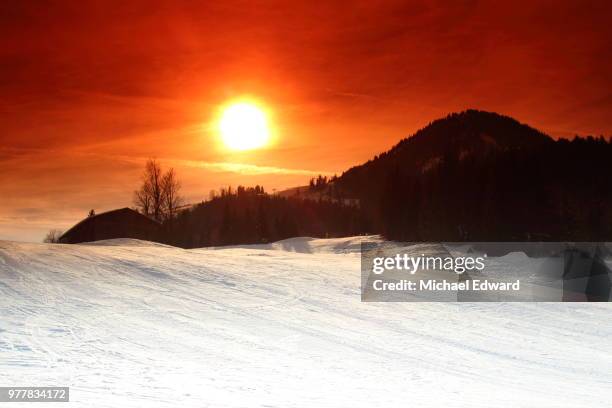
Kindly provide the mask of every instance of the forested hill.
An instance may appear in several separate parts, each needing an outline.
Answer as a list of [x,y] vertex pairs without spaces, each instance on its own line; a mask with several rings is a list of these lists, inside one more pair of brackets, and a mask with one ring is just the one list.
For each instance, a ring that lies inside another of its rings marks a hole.
[[599,136],[556,141],[539,131],[506,116],[482,111],[469,110],[434,121],[411,137],[403,140],[390,150],[359,166],[351,168],[334,182],[334,189],[343,196],[358,199],[374,230],[392,239],[411,240],[612,240],[612,145]]
[[413,135],[402,140],[390,150],[374,157],[373,159],[361,165],[353,167],[342,174],[338,184],[344,188],[346,194],[359,194],[365,179],[379,179],[385,176],[390,169],[398,168],[403,172],[424,172],[436,167],[445,157],[454,156],[464,159],[474,156],[483,156],[493,152],[513,150],[529,150],[553,143],[553,139],[541,132],[510,117],[491,112],[475,110],[467,110],[463,112],[450,114],[444,118],[438,119],[418,131]]
[[328,200],[306,200],[294,197],[284,197],[266,194],[262,186],[251,187],[224,188],[210,200],[193,206],[187,210],[180,212],[176,218],[164,223],[164,242],[186,248],[239,244],[267,243],[298,236],[323,237],[337,237],[358,235],[367,231],[369,227],[358,207]]

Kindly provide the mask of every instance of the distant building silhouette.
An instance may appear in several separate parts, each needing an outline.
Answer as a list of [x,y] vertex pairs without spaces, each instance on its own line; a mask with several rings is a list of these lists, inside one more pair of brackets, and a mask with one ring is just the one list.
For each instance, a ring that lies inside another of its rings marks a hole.
[[91,215],[78,223],[60,237],[60,243],[71,244],[109,239],[122,238],[130,238],[153,241],[159,240],[161,236],[161,224],[129,208],[123,208],[103,213]]

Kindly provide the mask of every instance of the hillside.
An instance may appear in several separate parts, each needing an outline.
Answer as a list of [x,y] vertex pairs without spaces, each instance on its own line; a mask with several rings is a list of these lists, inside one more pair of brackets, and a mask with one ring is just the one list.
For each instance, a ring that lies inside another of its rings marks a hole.
[[363,233],[365,223],[358,208],[345,203],[326,200],[308,200],[266,194],[262,187],[248,188],[239,186],[235,189],[223,190],[221,194],[180,213],[176,218],[165,223],[162,242],[185,248],[226,245],[267,243],[298,236],[333,237],[357,235]]
[[[433,169],[449,154],[455,154],[464,159],[476,156],[481,157],[496,151],[521,150],[529,150],[554,143],[550,137],[539,131],[510,117],[491,112],[470,109],[459,113],[452,113],[445,117],[433,121],[410,137],[404,138],[388,151],[377,155],[365,163],[353,167],[344,172],[336,184],[342,188],[344,197],[358,197],[365,179],[381,180],[385,178],[389,168],[400,168],[405,172],[423,173]],[[277,194],[288,197],[299,196],[309,199],[325,198],[329,193],[328,189],[317,189],[301,186],[282,191]]]
[[71,407],[241,407],[248,406],[289,407],[405,407],[407,401],[422,407],[593,407],[606,400],[612,377],[612,326],[600,324],[608,319],[609,307],[605,304],[513,303],[405,303],[360,303],[359,238],[325,240],[297,238],[268,245],[187,250],[135,240],[100,241],[94,245],[47,245],[0,241],[0,352],[0,383],[7,385],[49,385],[70,386]]
[[495,113],[476,110],[467,110],[462,112],[449,114],[447,117],[435,120],[411,136],[402,140],[394,147],[362,165],[351,168],[342,175],[340,183],[355,190],[363,177],[384,177],[385,168],[399,166],[408,171],[428,171],[441,162],[445,156],[451,154],[466,159],[485,155],[495,152],[514,150],[530,150],[554,143],[550,137],[539,131],[512,118]]
[[607,174],[612,174],[612,144],[602,138],[587,137],[556,141],[539,131],[508,117],[488,112],[468,110],[435,121],[386,152],[363,164],[352,168],[341,175],[333,184],[336,194],[358,200],[374,231],[394,240],[457,241],[469,240],[516,241],[544,240],[551,241],[581,241],[612,240],[612,185]]

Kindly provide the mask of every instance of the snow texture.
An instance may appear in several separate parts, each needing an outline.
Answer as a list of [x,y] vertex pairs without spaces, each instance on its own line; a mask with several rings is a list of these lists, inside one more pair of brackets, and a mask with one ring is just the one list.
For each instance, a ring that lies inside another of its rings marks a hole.
[[360,303],[360,238],[326,239],[297,238],[266,245],[187,250],[135,240],[112,240],[80,245],[58,245],[0,242],[0,386],[71,386],[71,403],[55,403],[54,407],[431,407],[592,407],[608,405],[612,395],[612,332],[610,304],[525,303]]

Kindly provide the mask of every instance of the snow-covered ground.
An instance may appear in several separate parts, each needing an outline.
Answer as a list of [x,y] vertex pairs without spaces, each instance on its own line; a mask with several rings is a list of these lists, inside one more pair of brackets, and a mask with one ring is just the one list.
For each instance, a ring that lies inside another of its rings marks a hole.
[[58,403],[53,406],[88,407],[460,407],[605,407],[612,399],[612,308],[610,304],[522,303],[360,303],[359,238],[320,240],[297,238],[270,245],[186,250],[134,240],[115,240],[86,245],[48,245],[0,241],[0,386],[71,386],[71,403]]

